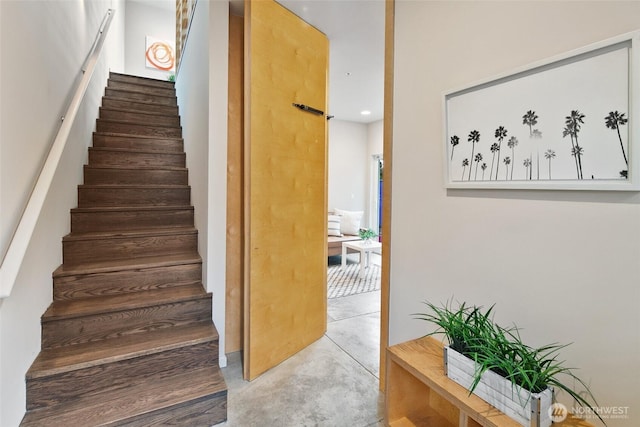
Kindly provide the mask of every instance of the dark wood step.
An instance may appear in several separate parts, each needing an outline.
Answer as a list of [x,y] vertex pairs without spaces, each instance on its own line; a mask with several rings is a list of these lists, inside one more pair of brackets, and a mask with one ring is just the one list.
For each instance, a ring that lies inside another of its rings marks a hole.
[[159,150],[183,153],[184,147],[182,138],[165,138],[137,135],[133,135],[114,133],[103,133],[93,133],[93,146],[100,148],[116,148],[138,150]]
[[78,188],[78,207],[121,206],[165,206],[190,205],[190,186],[163,185],[148,185],[144,186],[126,185],[80,185]]
[[148,114],[173,115],[179,115],[179,110],[178,106],[159,105],[155,103],[143,102],[138,102],[130,100],[125,100],[104,96],[102,99],[102,107],[112,109],[137,111],[144,112]]
[[218,361],[218,336],[211,321],[187,326],[157,330],[140,336],[130,335],[96,342],[46,349],[39,354],[26,375],[29,400],[28,410],[48,407],[90,395],[119,390],[125,392],[127,388],[140,381],[152,376],[163,377],[178,375],[192,369],[197,369],[216,365]]
[[100,260],[100,261],[76,265],[69,265],[61,264],[54,272],[54,277],[58,277],[74,275],[104,273],[127,270],[142,269],[200,262],[201,258],[197,252],[182,254],[174,254],[167,256],[127,259],[129,260]]
[[176,96],[174,87],[163,87],[148,85],[141,84],[138,82],[131,83],[117,80],[109,79],[107,83],[107,87],[111,89],[117,89],[124,90],[132,92],[140,92],[142,93],[160,96],[172,97]]
[[152,331],[198,323],[211,320],[211,294],[207,294],[199,283],[188,286],[184,286],[143,292],[66,301],[53,301],[42,317],[42,349],[99,341],[127,335],[145,334]]
[[79,233],[71,233],[63,238],[63,263],[72,265],[92,262],[104,259],[125,259],[143,257],[153,257],[181,253],[191,253],[197,251],[198,235],[197,230],[192,227],[177,228],[103,232]]
[[177,106],[177,98],[174,96],[168,96],[158,95],[137,91],[131,91],[107,87],[105,90],[104,96],[117,99],[134,101],[135,102],[142,102],[153,103],[158,105],[173,106]]
[[164,185],[188,185],[188,172],[186,168],[156,167],[152,167],[140,166],[135,168],[114,166],[84,166],[84,183],[88,185],[147,185],[151,184]]
[[124,391],[107,392],[94,396],[82,397],[66,404],[28,412],[21,423],[23,427],[41,426],[53,427],[84,426],[121,426],[138,427],[161,426],[210,426],[226,421],[226,404],[227,396],[226,385],[218,367],[208,367],[191,370],[183,374],[159,379],[152,377]]
[[182,134],[182,129],[179,127],[172,127],[156,125],[145,125],[102,119],[97,119],[96,128],[97,132],[122,133],[123,134],[170,138],[181,138]]
[[[142,336],[127,335],[106,340],[63,347],[59,347],[43,350],[38,356],[26,374],[26,380],[38,379],[70,372],[80,369],[90,368],[104,364],[130,359],[192,345],[207,343],[213,343],[217,345],[219,337],[218,333],[212,322],[203,322],[183,326],[152,331]],[[218,352],[212,356],[218,359]]]
[[149,114],[145,112],[117,109],[111,109],[100,107],[99,114],[99,118],[112,121],[118,121],[128,123],[141,124],[154,126],[154,125],[170,127],[180,127],[180,117],[176,115],[169,115]]
[[74,233],[119,230],[130,230],[156,228],[193,227],[194,221],[194,210],[192,206],[158,206],[154,207],[109,207],[87,208],[76,208],[71,210],[71,232]]
[[138,85],[147,86],[151,86],[171,89],[175,87],[175,83],[167,80],[163,80],[139,76],[137,76],[113,72],[110,72],[109,77],[110,80],[128,83],[133,83]]
[[103,148],[89,147],[89,166],[108,166],[131,167],[169,167],[184,168],[186,165],[185,153],[171,152],[156,150],[137,150],[118,148]]
[[72,266],[62,264],[53,274],[53,300],[67,300],[102,296],[115,295],[187,285],[201,281],[202,275],[202,261],[199,255],[195,253],[157,257],[139,258],[117,261],[111,260]]

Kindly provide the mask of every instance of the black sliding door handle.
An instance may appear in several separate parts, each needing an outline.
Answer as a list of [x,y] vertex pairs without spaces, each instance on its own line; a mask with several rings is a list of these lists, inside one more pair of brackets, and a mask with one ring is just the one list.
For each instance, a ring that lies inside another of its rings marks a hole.
[[292,105],[300,110],[309,112],[313,114],[320,115],[324,115],[324,112],[322,111],[306,105],[302,104],[293,103]]

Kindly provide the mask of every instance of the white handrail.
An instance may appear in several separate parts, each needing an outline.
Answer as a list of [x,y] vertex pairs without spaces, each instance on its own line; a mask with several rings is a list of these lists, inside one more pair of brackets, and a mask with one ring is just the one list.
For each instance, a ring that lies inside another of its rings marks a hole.
[[82,67],[83,76],[79,83],[74,95],[65,114],[62,118],[62,123],[52,144],[46,160],[40,172],[20,219],[0,266],[0,300],[10,295],[41,211],[66,144],[77,113],[91,79],[115,11],[114,9],[109,9],[104,18],[92,47],[86,60]]

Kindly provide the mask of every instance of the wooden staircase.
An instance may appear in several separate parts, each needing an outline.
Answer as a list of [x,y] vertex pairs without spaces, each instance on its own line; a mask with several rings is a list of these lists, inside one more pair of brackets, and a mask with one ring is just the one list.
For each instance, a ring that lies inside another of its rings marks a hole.
[[218,365],[218,334],[212,322],[212,296],[203,289],[201,259],[197,251],[197,232],[195,228],[176,97],[173,83],[111,73],[102,103],[88,163],[84,169],[84,184],[78,187],[78,207],[71,210],[71,233],[63,238],[63,263],[53,274],[53,302],[42,317],[42,349],[27,373],[27,411],[21,426],[211,426],[226,420],[227,389]]

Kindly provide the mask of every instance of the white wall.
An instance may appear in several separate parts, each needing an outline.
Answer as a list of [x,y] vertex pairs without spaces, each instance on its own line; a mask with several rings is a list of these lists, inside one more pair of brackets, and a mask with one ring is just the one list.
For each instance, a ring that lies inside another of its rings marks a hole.
[[62,249],[61,239],[69,230],[69,210],[77,204],[77,185],[81,183],[82,171],[106,80],[109,65],[115,72],[123,70],[124,10],[123,3],[117,0],[88,2],[76,1],[0,1],[1,76],[0,85],[0,187],[1,223],[0,246],[4,252],[50,145],[59,126],[59,119],[65,110],[81,74],[80,70],[107,9],[111,7],[117,10],[101,59],[77,117],[27,252],[12,293],[0,307],[0,426],[17,426],[25,411],[25,373],[40,349],[40,319],[52,297],[52,273],[61,262]]
[[225,367],[226,359],[224,346],[225,302],[226,212],[226,156],[227,134],[227,80],[228,58],[228,1],[209,2],[198,1],[176,81],[176,87],[181,117],[191,192],[191,196],[195,211],[195,225],[199,232],[199,252],[203,259],[203,281],[208,291],[214,294],[213,319],[220,335],[220,364]]
[[395,45],[392,230],[391,254],[390,337],[391,344],[424,335],[428,330],[424,323],[413,319],[411,314],[425,309],[420,301],[444,302],[449,298],[487,306],[496,303],[496,321],[521,326],[524,339],[532,346],[553,342],[574,343],[561,352],[569,366],[580,367],[579,374],[591,387],[601,406],[630,406],[629,420],[609,420],[609,426],[636,426],[640,419],[640,396],[637,387],[640,382],[640,312],[637,308],[640,295],[640,194],[632,193],[469,190],[448,191],[443,188],[443,163],[442,92],[640,27],[640,2],[589,1],[517,2],[484,1],[454,2],[419,2],[398,0],[395,13]]
[[375,122],[369,123],[367,126],[367,136],[368,150],[369,156],[378,155],[382,155],[383,151],[383,119]]
[[226,259],[226,239],[227,227],[226,222],[227,212],[226,208],[227,198],[227,152],[228,130],[228,90],[229,26],[229,1],[220,1],[211,2],[210,11],[211,28],[209,35],[210,44],[209,53],[209,167],[208,179],[209,185],[208,219],[209,223],[208,230],[209,253],[207,271],[207,287],[213,294],[213,320],[219,332],[220,366],[226,366],[225,333]]
[[363,218],[367,218],[368,183],[367,179],[369,174],[369,155],[367,135],[367,125],[360,123],[331,119],[329,123],[329,145],[328,164],[329,168],[328,179],[328,204],[329,210],[336,208],[344,210],[365,211]]
[[165,71],[152,68],[147,68],[145,62],[146,36],[150,36],[161,40],[175,43],[176,32],[175,13],[175,1],[159,0],[155,2],[140,2],[133,0],[126,0],[125,40],[126,49],[125,54],[125,73],[134,75],[164,80],[171,74],[176,72]]

